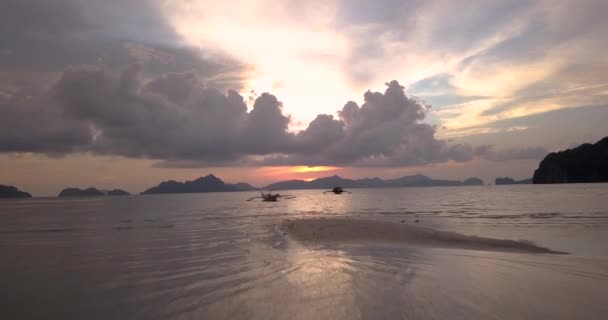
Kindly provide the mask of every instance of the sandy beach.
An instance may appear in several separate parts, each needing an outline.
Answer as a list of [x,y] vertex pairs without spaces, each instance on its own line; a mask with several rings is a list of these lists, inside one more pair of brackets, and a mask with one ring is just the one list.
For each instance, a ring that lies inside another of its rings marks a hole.
[[382,221],[366,220],[344,218],[340,219],[332,218],[315,218],[311,219],[286,219],[281,223],[281,228],[290,238],[311,245],[322,245],[328,243],[382,243],[403,246],[409,246],[439,248],[449,248],[491,251],[497,251],[556,254],[565,254],[565,252],[560,252],[541,247],[525,240],[519,241],[499,239],[465,235],[453,232],[440,231],[404,223]]

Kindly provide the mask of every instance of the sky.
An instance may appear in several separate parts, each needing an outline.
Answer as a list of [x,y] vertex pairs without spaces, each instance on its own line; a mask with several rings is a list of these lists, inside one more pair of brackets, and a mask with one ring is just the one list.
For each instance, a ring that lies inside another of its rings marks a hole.
[[64,187],[122,188],[137,193],[164,180],[191,180],[211,172],[228,182],[244,181],[260,186],[281,180],[308,179],[336,174],[351,178],[375,177],[390,178],[419,173],[442,179],[464,179],[475,175],[490,183],[496,177],[528,178],[546,153],[596,141],[608,134],[608,39],[607,0],[560,1],[480,1],[359,0],[223,1],[192,0],[5,0],[0,3],[0,182],[43,196],[55,195]]

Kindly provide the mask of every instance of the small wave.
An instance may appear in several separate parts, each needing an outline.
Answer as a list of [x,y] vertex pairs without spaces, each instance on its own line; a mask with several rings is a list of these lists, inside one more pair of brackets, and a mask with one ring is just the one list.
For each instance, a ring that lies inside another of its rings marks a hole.
[[454,215],[450,216],[446,216],[446,217],[463,219],[518,219],[526,217],[526,215],[492,215],[472,216],[465,216]]
[[382,212],[377,212],[378,214],[385,215],[411,215],[415,213],[411,212],[384,212],[380,211]]
[[33,233],[55,233],[70,232],[77,231],[77,229],[71,228],[50,228],[46,229],[32,229],[24,230],[24,232]]
[[536,219],[546,219],[555,217],[561,215],[561,213],[552,212],[548,213],[544,213],[540,212],[542,213],[533,213],[528,215],[528,217]]

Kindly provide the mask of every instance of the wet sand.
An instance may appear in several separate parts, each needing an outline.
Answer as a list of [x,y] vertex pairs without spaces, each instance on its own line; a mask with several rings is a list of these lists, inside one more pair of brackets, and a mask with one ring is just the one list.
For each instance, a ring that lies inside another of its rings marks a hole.
[[281,230],[293,239],[306,244],[340,243],[344,242],[353,243],[362,243],[377,242],[400,245],[439,248],[450,248],[491,251],[515,252],[549,254],[567,254],[564,252],[554,251],[548,248],[540,247],[529,241],[523,240],[518,241],[465,235],[453,232],[441,231],[409,224],[374,220],[364,220],[344,218],[309,218],[305,219],[285,219],[280,226]]

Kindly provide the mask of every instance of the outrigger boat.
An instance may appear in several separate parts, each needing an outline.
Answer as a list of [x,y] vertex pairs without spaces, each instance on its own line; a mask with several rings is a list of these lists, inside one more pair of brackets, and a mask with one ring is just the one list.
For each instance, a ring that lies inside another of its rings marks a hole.
[[292,195],[282,195],[278,193],[274,194],[270,191],[266,193],[262,191],[260,196],[252,197],[247,200],[247,201],[251,201],[255,199],[262,199],[262,201],[267,202],[277,202],[279,198],[290,199],[292,199],[296,197]]
[[330,193],[338,194],[347,193],[351,193],[351,192],[343,190],[343,188],[341,187],[334,187],[332,190],[324,191],[323,194]]

